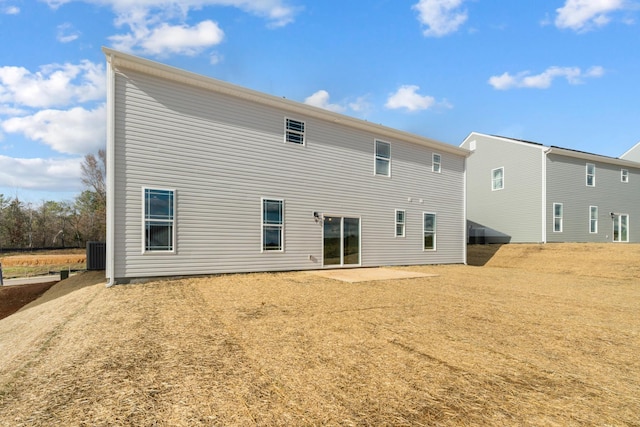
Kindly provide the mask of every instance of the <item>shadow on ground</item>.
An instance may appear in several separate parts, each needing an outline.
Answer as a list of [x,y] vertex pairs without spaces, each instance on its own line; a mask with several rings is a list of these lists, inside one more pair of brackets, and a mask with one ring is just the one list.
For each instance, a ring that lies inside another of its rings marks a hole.
[[492,259],[499,250],[504,244],[471,244],[467,246],[467,264],[471,266],[483,266]]

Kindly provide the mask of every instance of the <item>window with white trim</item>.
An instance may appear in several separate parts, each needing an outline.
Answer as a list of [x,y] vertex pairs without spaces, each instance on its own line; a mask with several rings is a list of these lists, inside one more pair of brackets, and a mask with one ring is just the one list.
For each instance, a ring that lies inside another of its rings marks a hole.
[[291,119],[289,118],[285,118],[285,141],[288,142],[300,145],[305,145],[305,122]]
[[144,218],[144,230],[143,234],[144,244],[144,252],[173,252],[175,248],[175,190],[143,188]]
[[395,236],[398,237],[405,237],[405,233],[406,215],[405,210],[397,210],[396,208],[395,213]]
[[598,207],[596,206],[590,206],[589,210],[590,220],[590,224],[589,233],[593,234],[598,232]]
[[492,170],[492,191],[501,190],[504,188],[504,167],[500,167]]
[[586,163],[586,185],[591,187],[595,187],[595,170],[596,172],[595,164],[590,163]]
[[553,206],[553,232],[562,232],[563,230],[563,204],[561,203],[554,203]]
[[433,153],[432,156],[432,171],[436,173],[440,173],[441,171],[441,155],[439,154]]
[[423,215],[423,250],[436,250],[436,213],[428,213],[424,212]]
[[627,169],[621,169],[621,182],[624,183],[628,183],[629,181],[629,173]]
[[387,176],[391,176],[391,161],[390,144],[383,141],[375,140],[375,175]]
[[284,200],[280,199],[262,199],[262,251],[283,251],[284,247]]

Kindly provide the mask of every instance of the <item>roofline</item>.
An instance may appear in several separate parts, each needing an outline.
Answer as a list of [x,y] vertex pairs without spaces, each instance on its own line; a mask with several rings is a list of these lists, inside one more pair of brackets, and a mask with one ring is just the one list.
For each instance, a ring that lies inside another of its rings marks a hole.
[[559,147],[550,147],[548,153],[551,154],[557,154],[565,156],[570,157],[586,160],[590,160],[596,162],[606,163],[620,166],[624,166],[636,168],[640,168],[640,163],[632,161],[595,154],[567,149]]
[[525,145],[534,148],[538,148],[548,154],[556,154],[574,158],[592,161],[636,168],[640,168],[640,162],[638,162],[591,153],[574,150],[555,146],[546,146],[542,144],[505,137],[480,133],[478,132],[471,132],[462,143],[463,144],[468,140],[474,136],[480,136],[497,139],[503,141],[516,144]]
[[623,158],[630,153],[635,150],[635,149],[640,147],[640,142],[638,142],[626,151],[619,157],[622,158]]
[[547,150],[550,147],[547,147],[542,144],[534,142],[527,141],[506,137],[496,135],[486,134],[474,131],[469,134],[463,141],[461,144],[462,145],[468,140],[474,136],[478,136],[492,138],[501,140],[507,142],[521,145],[525,145],[528,147],[537,148],[543,151]]
[[376,134],[380,137],[406,141],[429,147],[439,151],[467,157],[470,155],[470,151],[453,145],[392,128],[362,120],[298,102],[256,91],[216,79],[114,50],[103,46],[102,51],[106,55],[108,63],[116,70],[120,68],[129,69],[176,82],[246,100],[263,105],[285,110],[292,113],[304,115]]

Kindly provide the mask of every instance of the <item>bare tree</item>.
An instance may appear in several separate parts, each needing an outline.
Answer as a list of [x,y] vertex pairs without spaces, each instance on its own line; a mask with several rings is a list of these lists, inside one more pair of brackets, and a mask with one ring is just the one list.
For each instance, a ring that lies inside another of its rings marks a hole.
[[82,182],[87,189],[76,198],[75,205],[79,217],[75,218],[76,238],[82,238],[82,240],[104,240],[106,233],[106,151],[102,149],[98,151],[98,158],[92,154],[85,155],[84,161],[81,165],[82,175]]
[[106,174],[106,151],[101,148],[98,152],[98,159],[92,154],[85,155],[84,161],[81,165],[82,175],[82,182],[88,189],[92,189],[103,204],[106,204],[106,186],[105,182]]

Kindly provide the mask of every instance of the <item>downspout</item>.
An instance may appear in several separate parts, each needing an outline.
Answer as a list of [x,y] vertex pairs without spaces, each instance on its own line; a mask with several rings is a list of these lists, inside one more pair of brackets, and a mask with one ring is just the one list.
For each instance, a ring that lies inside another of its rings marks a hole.
[[547,178],[547,155],[551,150],[551,148],[545,148],[542,152],[542,198],[541,202],[542,216],[541,214],[542,221],[542,225],[541,229],[542,233],[542,237],[541,242],[546,245],[547,241]]
[[115,158],[115,85],[114,58],[113,54],[109,54],[107,58],[107,100],[106,107],[107,113],[106,170],[107,215],[106,222],[106,276],[108,279],[106,286],[110,287],[116,284],[115,279],[115,259],[114,255],[115,231],[115,208],[114,204],[115,196],[115,166],[114,162]]
[[469,240],[468,239],[467,214],[467,161],[468,157],[466,155],[463,161],[463,224],[462,224],[464,231],[463,254],[463,264],[467,266],[467,249]]

